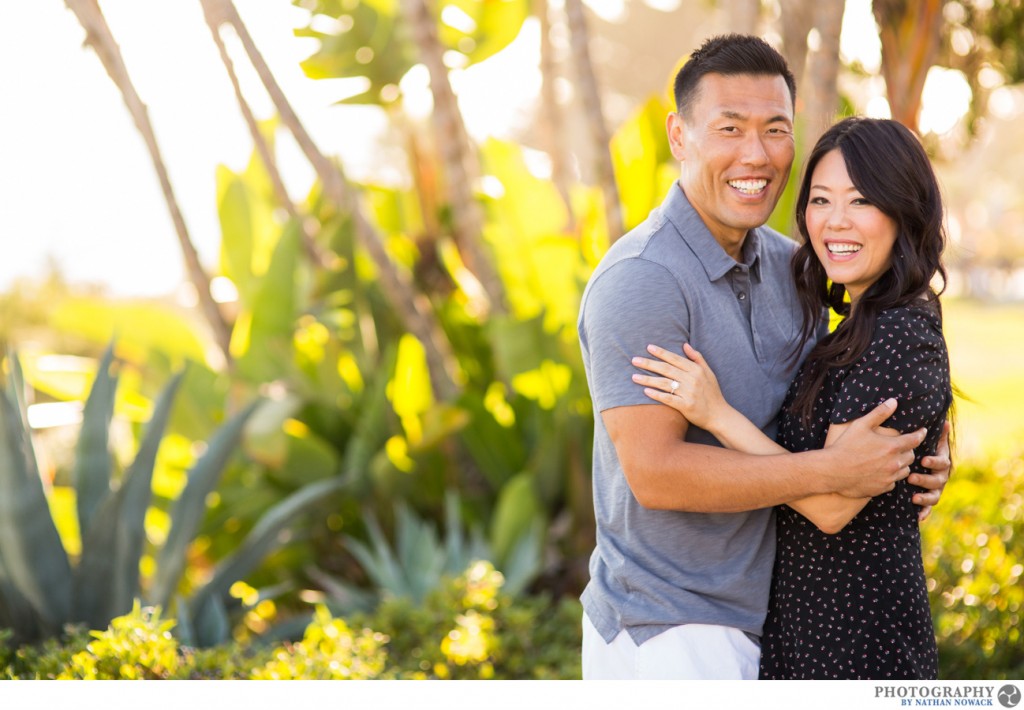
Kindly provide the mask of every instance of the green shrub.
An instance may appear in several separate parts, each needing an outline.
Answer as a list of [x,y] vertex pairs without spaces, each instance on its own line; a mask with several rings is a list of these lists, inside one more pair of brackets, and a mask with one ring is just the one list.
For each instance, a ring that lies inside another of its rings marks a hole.
[[71,627],[62,639],[51,638],[40,644],[11,648],[8,635],[0,638],[0,667],[5,678],[66,679],[427,679],[559,679],[580,677],[580,604],[573,599],[555,603],[543,597],[511,597],[501,592],[502,577],[489,563],[480,562],[432,592],[420,606],[405,598],[388,599],[374,613],[345,620],[332,617],[325,607],[318,607],[301,641],[270,648],[257,645],[230,644],[201,650],[182,646],[171,632],[176,622],[161,618],[160,611],[135,605],[131,613],[114,619],[106,631],[90,633]]
[[1024,456],[1017,454],[990,462],[960,464],[943,496],[942,504],[922,527],[924,561],[939,647],[940,677],[950,679],[1003,679],[1024,677],[1024,636],[1021,632],[1024,595],[1021,579],[1024,574]]
[[431,592],[420,606],[405,598],[394,598],[384,601],[373,614],[357,617],[358,623],[387,635],[390,664],[386,675],[393,678],[512,679],[580,678],[580,605],[575,599],[554,603],[546,597],[509,597],[501,592],[503,578],[488,562],[476,562],[466,572]]
[[343,620],[333,618],[326,607],[318,606],[313,620],[307,627],[302,641],[280,647],[273,652],[273,659],[253,671],[250,677],[254,679],[271,680],[322,680],[371,679],[379,677],[385,669],[387,654],[383,646],[388,638],[382,634],[366,629],[354,634]]
[[176,677],[181,665],[178,642],[170,633],[175,624],[174,620],[161,620],[159,609],[143,608],[136,601],[130,614],[114,618],[106,631],[92,631],[93,639],[84,650],[73,655],[67,667],[57,675],[57,679],[77,679],[81,680],[108,679],[137,680],[144,679],[163,679]]
[[92,637],[83,626],[67,626],[62,636],[48,638],[40,643],[18,646],[10,645],[14,635],[8,630],[0,631],[0,677],[7,679],[55,679],[70,665],[74,655],[84,650]]

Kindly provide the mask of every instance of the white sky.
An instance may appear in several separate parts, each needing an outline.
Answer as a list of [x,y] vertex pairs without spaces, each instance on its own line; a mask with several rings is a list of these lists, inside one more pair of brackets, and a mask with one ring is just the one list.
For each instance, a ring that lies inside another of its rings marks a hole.
[[[106,284],[115,295],[161,295],[174,292],[184,280],[181,253],[149,157],[118,92],[93,53],[82,48],[84,32],[61,0],[0,1],[0,237],[5,247],[0,262],[0,290],[16,279],[41,275],[47,258],[54,258],[70,281]],[[204,264],[215,265],[219,243],[214,176],[218,162],[240,170],[249,158],[252,145],[196,0],[102,0],[101,4],[138,91],[148,108],[184,217]],[[373,160],[382,117],[372,109],[332,106],[344,91],[338,82],[308,80],[297,64],[315,48],[293,36],[292,28],[304,24],[306,14],[285,0],[236,0],[236,6],[291,102],[323,151],[341,155],[349,171],[359,175]],[[505,133],[538,91],[536,26],[529,25],[519,40],[481,67],[452,74],[461,97],[468,127],[473,135]],[[869,40],[865,43],[844,41],[844,55],[856,52],[868,66],[878,51],[868,0],[850,0],[846,21],[851,32]],[[278,138],[282,168],[294,198],[303,196],[313,175],[289,140]],[[235,59],[247,96],[260,118],[271,116],[271,108],[247,62]],[[426,87],[425,71],[411,75],[406,82]],[[497,74],[514,79],[493,80]]]
[[[0,289],[15,278],[40,274],[48,254],[55,258],[70,280],[108,283],[114,293],[150,295],[172,293],[184,279],[180,250],[149,157],[116,88],[93,53],[81,47],[85,32],[60,0],[0,3],[0,229],[4,230],[5,258],[0,260]],[[253,148],[197,1],[139,0],[103,0],[102,6],[137,89],[148,108],[186,223],[205,264],[216,264],[219,236],[215,200],[215,167],[219,162],[241,170]],[[329,153],[337,153],[339,141],[370,148],[346,126],[361,110],[331,107],[340,95],[336,83],[309,81],[297,65],[312,49],[291,34],[305,15],[285,0],[238,0],[236,4],[257,44],[316,141]],[[313,179],[294,147],[282,141],[282,162],[294,197],[303,195]],[[271,116],[270,105],[247,63],[235,60],[249,99],[259,118]],[[373,124],[359,119],[359,128],[365,131]]]

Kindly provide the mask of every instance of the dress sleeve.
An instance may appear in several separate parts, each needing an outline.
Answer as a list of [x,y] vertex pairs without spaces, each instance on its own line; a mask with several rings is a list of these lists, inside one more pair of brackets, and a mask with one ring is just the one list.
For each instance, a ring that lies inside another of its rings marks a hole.
[[621,406],[657,403],[645,395],[642,387],[631,380],[632,374],[643,372],[630,363],[633,356],[650,356],[646,349],[648,344],[655,344],[681,353],[682,343],[689,339],[689,314],[678,280],[663,266],[641,259],[628,259],[618,263],[602,274],[589,288],[583,304],[580,322],[581,345],[589,356],[589,381],[591,393],[598,411]]
[[924,426],[932,427],[943,419],[950,404],[949,367],[946,347],[939,325],[923,314],[905,308],[881,313],[876,324],[872,342],[864,356],[851,367],[841,384],[830,417],[830,422],[836,424],[849,422],[863,415],[890,397],[898,399],[897,410],[885,425],[906,433]]

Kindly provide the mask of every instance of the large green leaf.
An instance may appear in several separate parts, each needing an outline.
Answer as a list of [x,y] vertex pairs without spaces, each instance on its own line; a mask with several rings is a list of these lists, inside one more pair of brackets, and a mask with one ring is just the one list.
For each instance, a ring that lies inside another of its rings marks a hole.
[[498,422],[478,396],[466,395],[460,399],[460,403],[471,415],[470,421],[459,433],[460,438],[476,464],[478,469],[495,491],[500,490],[502,485],[524,467],[527,457],[523,438],[519,429],[514,426],[505,426]]
[[300,247],[300,232],[297,224],[292,220],[285,228],[277,244],[269,267],[255,289],[251,305],[243,310],[232,337],[232,351],[237,357],[237,370],[253,382],[266,382],[278,379],[288,372],[293,360],[293,332],[297,315],[298,290],[297,275]]
[[[269,268],[275,246],[281,233],[281,226],[275,217],[275,210],[279,208],[267,170],[258,154],[254,151],[245,170],[237,174],[221,164],[216,171],[218,213],[221,229],[221,267],[223,274],[236,285],[242,305],[250,305],[261,275]],[[274,150],[274,131],[277,121],[268,121],[260,127],[270,150]]]
[[551,337],[544,332],[541,317],[522,320],[509,317],[497,317],[491,319],[488,325],[488,331],[494,350],[494,358],[499,375],[503,380],[510,381],[514,376],[540,368],[546,359],[551,359],[553,354],[550,345]]
[[321,43],[320,49],[301,64],[306,75],[314,79],[364,77],[369,81],[367,91],[346,99],[344,103],[380,103],[384,87],[397,87],[402,78],[415,63],[414,49],[400,30],[397,3],[369,2],[338,2],[334,0],[320,0],[313,11],[315,15],[322,15],[339,19],[339,32],[324,32],[309,27],[295,30],[296,36],[317,38]]
[[551,181],[532,174],[528,168],[520,147],[511,143],[492,139],[483,144],[482,155],[488,176],[501,184],[501,195],[487,200],[488,216],[485,235],[495,255],[513,312],[519,318],[530,318],[541,312],[545,313],[545,327],[550,331],[561,329],[575,337],[575,323],[583,284],[586,279],[585,266],[577,235],[566,233],[568,213],[565,205]]
[[150,593],[150,597],[156,605],[166,608],[176,590],[177,585],[187,563],[187,549],[194,537],[205,514],[207,497],[215,488],[230,458],[237,448],[246,422],[259,405],[259,400],[249,405],[216,431],[208,443],[206,450],[189,471],[188,482],[173,507],[171,515],[172,523],[167,537],[157,556],[157,566]]
[[445,568],[445,548],[440,542],[435,528],[431,523],[416,516],[404,501],[399,501],[396,505],[396,548],[410,598],[421,603],[435,586]]
[[623,209],[624,223],[628,230],[647,218],[651,210],[661,203],[670,186],[677,176],[678,167],[669,151],[665,125],[666,116],[672,111],[671,106],[664,100],[656,96],[651,98],[631,115],[617,130],[611,141],[611,150],[615,174]]
[[387,389],[396,356],[393,347],[385,355],[381,364],[372,375],[370,385],[363,390],[358,407],[359,414],[354,432],[347,442],[342,463],[342,474],[352,481],[354,490],[358,493],[364,492],[370,483],[370,467],[372,459],[382,448],[389,436],[387,415],[390,407],[387,397]]
[[544,519],[544,514],[534,488],[533,476],[527,472],[519,474],[505,484],[499,495],[495,511],[491,521],[490,540],[496,563],[499,567],[509,558],[519,540],[529,534],[530,530]]
[[[208,644],[213,636],[204,636],[199,621],[213,614],[219,617],[218,609],[223,609],[223,599],[227,594],[232,584],[242,579],[258,566],[270,552],[288,541],[287,528],[296,517],[327,496],[343,489],[348,484],[342,476],[308,484],[269,509],[259,520],[236,551],[218,564],[211,580],[196,593],[189,605],[199,642]],[[215,643],[225,639],[214,639]]]
[[[400,3],[395,0],[369,0],[342,2],[335,0],[319,0],[313,3],[296,0],[298,4],[320,17],[308,27],[295,30],[296,35],[320,40],[321,48],[302,63],[305,74],[313,79],[362,77],[367,83],[364,91],[344,99],[342,103],[363,104],[390,103],[398,98],[397,88],[403,77],[418,61],[416,49],[410,40],[411,30],[406,26]],[[464,55],[464,66],[481,62],[507,46],[517,37],[529,12],[529,0],[452,0],[438,5],[437,29],[441,43],[448,51]],[[336,27],[327,28],[322,17],[336,18]]]
[[151,302],[115,302],[97,297],[80,297],[63,300],[56,304],[50,317],[49,325],[54,331],[83,336],[94,342],[106,344],[116,335],[119,351],[134,360],[142,360],[152,349],[161,352],[179,363],[188,360],[206,363],[206,342],[195,322],[180,311],[169,306]]
[[364,523],[370,539],[370,547],[350,536],[346,538],[348,547],[376,588],[383,592],[396,596],[409,596],[404,574],[397,557],[393,552],[373,512],[367,512],[364,516]]
[[56,633],[69,618],[71,607],[71,568],[50,513],[22,414],[5,393],[0,398],[0,562],[10,583],[33,605],[48,633]]
[[161,392],[135,458],[126,470],[119,487],[103,501],[84,534],[82,555],[75,573],[75,618],[86,622],[94,629],[103,629],[112,618],[129,612],[139,594],[140,562],[146,539],[145,518],[152,496],[152,479],[156,458],[184,372],[180,372]]
[[[473,64],[485,60],[503,49],[517,37],[530,11],[530,0],[451,0],[443,4],[440,26],[440,37],[445,46],[466,56],[469,64]],[[453,24],[444,21],[450,14],[458,18]],[[453,8],[464,14],[452,13]]]
[[34,640],[45,630],[40,627],[40,617],[32,605],[7,575],[1,558],[0,561],[0,629],[10,629],[14,634],[14,643],[20,643]]
[[113,415],[117,381],[117,376],[111,371],[114,360],[114,347],[112,342],[102,356],[91,390],[84,407],[82,423],[77,441],[73,479],[75,487],[80,536],[84,538],[96,509],[110,491],[110,479],[113,468],[113,458],[110,448],[110,426]]

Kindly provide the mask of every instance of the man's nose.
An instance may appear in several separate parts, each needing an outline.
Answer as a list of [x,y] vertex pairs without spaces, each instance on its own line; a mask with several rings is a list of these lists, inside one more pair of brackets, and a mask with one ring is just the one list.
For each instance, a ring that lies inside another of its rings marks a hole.
[[769,161],[768,153],[761,136],[757,132],[746,137],[744,146],[743,163],[750,165],[766,165]]

